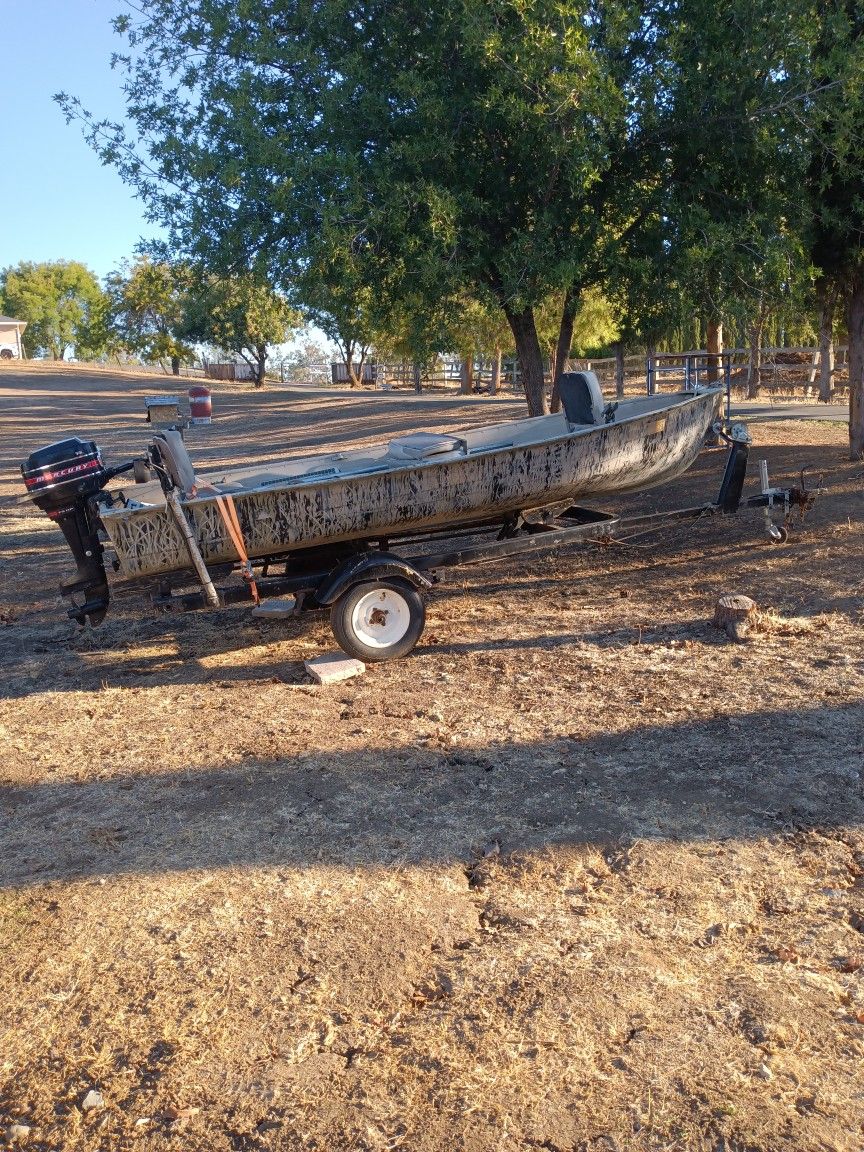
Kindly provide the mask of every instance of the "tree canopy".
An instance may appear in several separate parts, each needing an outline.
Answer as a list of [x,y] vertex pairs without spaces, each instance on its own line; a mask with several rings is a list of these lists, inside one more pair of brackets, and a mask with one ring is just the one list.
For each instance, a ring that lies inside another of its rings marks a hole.
[[95,276],[83,263],[62,260],[42,263],[26,262],[4,269],[0,275],[0,306],[5,312],[27,321],[26,342],[31,351],[45,350],[56,359],[64,359],[66,350],[72,346],[80,356],[101,352],[103,343],[100,326],[104,304],[103,293]]
[[[82,116],[102,159],[117,166],[170,233],[172,249],[218,276],[246,276],[275,285],[340,335],[347,358],[377,333],[403,326],[419,350],[446,327],[446,314],[468,296],[502,309],[518,353],[530,412],[545,411],[544,350],[537,319],[555,300],[560,311],[553,360],[560,368],[573,347],[574,324],[587,293],[599,290],[615,307],[620,338],[651,341],[678,316],[694,312],[715,323],[747,309],[756,340],[761,319],[808,292],[812,264],[842,289],[852,344],[863,348],[850,357],[855,395],[864,391],[864,300],[856,305],[861,231],[862,0],[844,0],[817,7],[809,0],[603,0],[438,0],[432,5],[414,0],[265,0],[144,0],[119,20],[128,123],[96,122],[68,97],[63,100],[68,116]],[[864,426],[852,448],[864,453]]]
[[186,297],[181,329],[184,338],[200,343],[208,343],[228,352],[239,355],[250,365],[255,386],[263,384],[270,347],[287,342],[293,330],[299,327],[299,317],[283,296],[248,276],[240,277],[205,277],[195,280]]
[[122,18],[117,25],[129,42],[126,67],[129,117],[138,137],[130,141],[122,125],[92,124],[91,137],[106,161],[116,163],[170,230],[174,244],[222,273],[264,268],[274,283],[288,286],[320,266],[332,251],[345,253],[343,272],[348,283],[358,260],[381,305],[411,297],[428,308],[473,284],[492,294],[510,322],[532,410],[543,410],[543,365],[532,310],[550,294],[583,280],[603,219],[604,200],[615,186],[603,180],[627,118],[627,101],[604,62],[604,42],[636,34],[639,10],[620,4],[614,11],[625,30],[598,38],[591,8],[541,1],[529,7],[510,1],[424,5],[412,0],[356,6],[333,0],[311,7],[303,0],[285,0],[253,8],[228,2],[177,5],[167,0],[146,0],[140,19]]
[[193,350],[183,338],[183,328],[189,296],[190,276],[187,269],[143,256],[133,264],[126,263],[106,278],[106,292],[109,300],[108,326],[114,346],[134,353],[146,361],[171,361],[175,374],[179,371],[180,361],[192,359]]

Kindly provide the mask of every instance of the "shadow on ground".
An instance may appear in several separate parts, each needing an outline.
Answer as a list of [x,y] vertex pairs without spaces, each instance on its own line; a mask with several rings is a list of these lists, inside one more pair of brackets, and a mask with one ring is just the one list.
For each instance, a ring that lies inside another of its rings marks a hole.
[[413,746],[291,754],[291,736],[274,720],[269,737],[286,745],[284,758],[252,756],[232,766],[191,765],[184,771],[145,770],[100,778],[96,764],[91,779],[2,788],[0,805],[6,830],[0,885],[11,888],[52,881],[230,867],[332,865],[341,868],[409,865],[467,859],[492,840],[509,852],[566,844],[625,844],[636,839],[688,840],[759,837],[795,829],[855,826],[864,818],[864,704],[800,711],[760,711],[703,721],[637,726],[621,734],[497,744],[446,750]]

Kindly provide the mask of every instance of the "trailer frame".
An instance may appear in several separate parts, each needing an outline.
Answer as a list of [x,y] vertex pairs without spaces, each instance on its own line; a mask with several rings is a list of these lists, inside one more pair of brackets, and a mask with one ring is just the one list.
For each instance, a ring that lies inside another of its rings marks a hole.
[[[567,546],[613,542],[616,538],[656,530],[675,522],[736,514],[741,509],[763,509],[765,531],[771,543],[785,543],[793,508],[805,513],[816,493],[806,488],[803,473],[799,487],[771,487],[765,461],[760,462],[761,491],[756,496],[742,497],[751,441],[745,425],[735,424],[728,428],[716,427],[714,432],[730,446],[718,497],[712,502],[666,511],[624,517],[579,505],[537,509],[414,535],[377,537],[340,545],[324,545],[254,561],[260,572],[251,588],[249,581],[220,587],[211,584],[220,607],[262,598],[295,596],[291,616],[329,608],[335,637],[348,654],[367,661],[387,661],[406,655],[417,644],[425,623],[425,597],[446,570],[466,565],[499,561]],[[161,579],[153,602],[159,609],[192,611],[214,606],[213,594],[205,585],[197,592],[174,593],[169,579]],[[273,567],[283,567],[282,575],[271,575]],[[782,524],[774,520],[782,512]]]

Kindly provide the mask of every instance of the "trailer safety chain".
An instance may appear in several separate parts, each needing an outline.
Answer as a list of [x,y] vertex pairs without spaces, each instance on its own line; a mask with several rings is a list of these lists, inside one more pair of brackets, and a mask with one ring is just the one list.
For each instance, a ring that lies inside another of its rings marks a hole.
[[234,546],[240,559],[242,575],[248,586],[253,600],[257,606],[260,602],[260,598],[251,563],[245,548],[236,507],[233,498],[229,495],[220,495],[216,497],[216,502]]

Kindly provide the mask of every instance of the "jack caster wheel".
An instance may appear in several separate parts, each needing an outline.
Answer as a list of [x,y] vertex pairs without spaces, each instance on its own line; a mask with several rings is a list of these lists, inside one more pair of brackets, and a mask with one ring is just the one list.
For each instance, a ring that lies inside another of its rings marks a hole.
[[776,534],[772,533],[770,537],[770,542],[773,544],[784,544],[788,539],[788,530],[785,526],[775,527]]
[[393,578],[364,583],[353,586],[334,603],[331,609],[331,626],[336,640],[347,654],[365,662],[380,662],[396,659],[405,655],[413,649],[422,634],[425,624],[425,605],[418,591],[406,581]]

